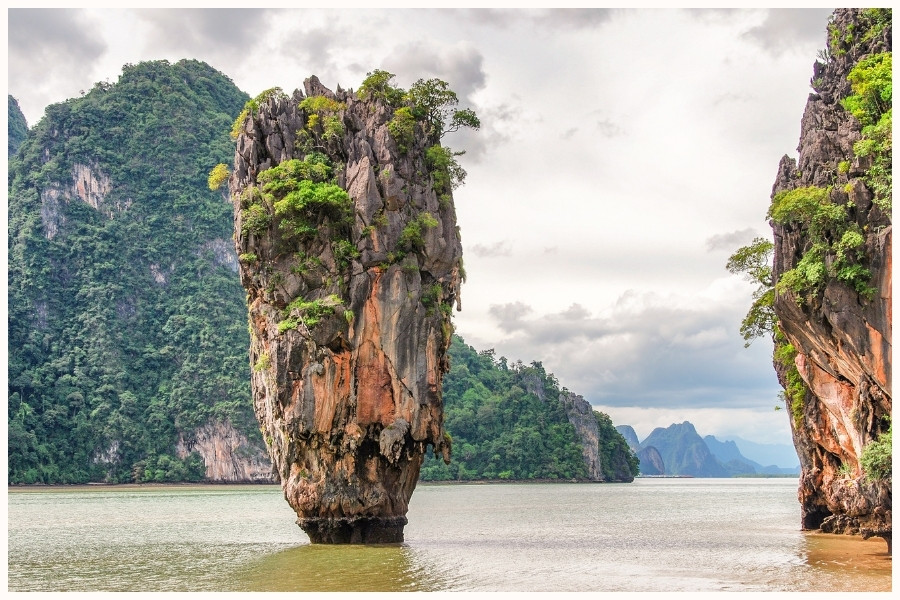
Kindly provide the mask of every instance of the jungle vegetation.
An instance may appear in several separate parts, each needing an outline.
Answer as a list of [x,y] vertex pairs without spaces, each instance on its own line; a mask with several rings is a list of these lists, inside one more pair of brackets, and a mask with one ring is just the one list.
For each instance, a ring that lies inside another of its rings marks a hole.
[[[62,483],[196,480],[204,477],[203,461],[195,454],[179,459],[174,451],[177,440],[209,422],[229,422],[262,447],[250,400],[246,309],[233,255],[231,202],[207,186],[207,174],[215,164],[232,161],[233,146],[228,137],[229,127],[248,97],[225,76],[199,61],[184,60],[172,65],[165,60],[125,66],[117,84],[99,83],[83,96],[51,106],[29,133],[11,167],[9,196],[8,345],[8,483]],[[77,197],[75,173],[91,173],[98,188],[108,183],[108,191],[96,207]]]

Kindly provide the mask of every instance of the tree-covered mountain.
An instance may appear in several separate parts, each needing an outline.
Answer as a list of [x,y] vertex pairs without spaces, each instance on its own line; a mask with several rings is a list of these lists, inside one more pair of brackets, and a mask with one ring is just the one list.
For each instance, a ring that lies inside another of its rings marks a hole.
[[[582,441],[571,421],[577,417],[568,413],[564,401],[569,395],[552,374],[547,373],[540,362],[509,364],[504,357],[496,358],[493,350],[477,352],[455,335],[450,348],[451,368],[443,383],[445,426],[453,441],[453,459],[449,466],[434,457],[428,457],[422,469],[422,479],[427,480],[523,479],[586,479],[591,476],[581,449]],[[637,473],[637,460],[625,441],[605,414],[591,411],[591,416],[598,424],[599,478],[608,481],[630,481]]]
[[18,101],[12,96],[8,94],[8,156],[11,157],[15,155],[20,145],[24,140],[28,131],[27,121],[19,106]]
[[206,176],[212,166],[230,159],[234,151],[227,132],[248,97],[225,76],[202,62],[184,60],[172,65],[165,61],[126,65],[117,84],[98,83],[86,95],[49,107],[21,145],[19,159],[11,165],[9,197],[8,344],[9,483],[176,480],[241,476],[231,472],[247,458],[236,457],[231,465],[213,464],[215,452],[245,446],[240,452],[258,456],[261,440],[249,401],[246,312],[232,240],[232,207],[223,194],[209,190]]

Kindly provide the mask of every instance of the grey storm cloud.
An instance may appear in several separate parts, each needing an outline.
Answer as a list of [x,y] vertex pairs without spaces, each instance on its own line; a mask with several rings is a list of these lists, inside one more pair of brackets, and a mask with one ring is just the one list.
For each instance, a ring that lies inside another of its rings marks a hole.
[[561,8],[559,9],[468,9],[460,11],[447,11],[451,14],[461,17],[474,24],[493,27],[506,28],[516,25],[525,24],[539,27],[543,29],[584,29],[599,26],[609,21],[612,17],[614,10],[605,8]]
[[480,258],[484,258],[503,257],[511,255],[510,243],[504,240],[488,245],[480,244],[476,244],[471,247],[471,251]]
[[414,79],[436,77],[448,82],[459,97],[461,106],[471,103],[470,97],[485,86],[486,80],[482,53],[471,43],[460,43],[450,46],[418,41],[395,47],[385,60],[387,68],[390,72],[401,74],[415,74]]
[[143,9],[135,11],[136,16],[152,27],[148,40],[149,45],[201,54],[220,53],[235,55],[241,52],[258,38],[261,24],[268,13],[267,9],[223,8],[187,8],[183,9]]
[[746,228],[740,230],[714,235],[706,239],[706,246],[708,251],[714,251],[723,250],[734,251],[739,247],[748,243],[755,237],[759,235],[755,229],[751,228]]
[[[499,345],[502,353],[511,353],[514,359],[542,361],[559,379],[561,383],[596,404],[632,406],[740,407],[772,392],[775,372],[747,367],[771,349],[762,344],[745,350],[737,330],[741,315],[734,308],[720,304],[702,304],[689,308],[670,306],[651,295],[626,292],[609,315],[593,316],[584,305],[574,304],[562,312],[539,316],[525,303],[517,302],[491,306],[489,312],[506,336]],[[541,356],[521,356],[518,352],[533,352],[533,348],[541,348]]]
[[833,10],[829,8],[779,8],[769,10],[766,18],[763,24],[747,31],[744,36],[757,42],[765,49],[771,53],[777,55],[796,45],[810,41],[823,43],[828,20]]
[[91,25],[80,9],[8,9],[8,46],[10,53],[10,65],[14,66],[17,62],[31,59],[52,67],[52,63],[56,63],[61,71],[69,66],[93,61],[106,50],[106,44],[90,33]]
[[[89,87],[93,83],[84,76],[92,72],[94,63],[106,52],[107,46],[100,37],[91,33],[95,26],[80,9],[12,9],[8,9],[8,81],[9,93],[31,105],[45,106],[61,89],[68,89],[72,95]],[[30,123],[35,117],[28,114]]]

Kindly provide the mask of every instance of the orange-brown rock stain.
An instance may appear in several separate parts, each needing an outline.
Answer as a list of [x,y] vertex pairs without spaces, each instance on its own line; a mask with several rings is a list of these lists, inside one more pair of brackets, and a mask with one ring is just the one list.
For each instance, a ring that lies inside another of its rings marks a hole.
[[323,371],[320,375],[312,374],[311,379],[315,400],[314,430],[320,433],[329,434],[334,428],[336,412],[348,403],[351,395],[350,358],[350,352],[332,353],[323,362]]
[[365,303],[359,326],[361,330],[357,338],[356,365],[355,373],[356,381],[356,421],[362,428],[372,424],[388,425],[394,420],[396,409],[394,397],[395,375],[387,357],[381,347],[381,308],[377,299],[383,273],[379,270],[375,270],[371,291]]

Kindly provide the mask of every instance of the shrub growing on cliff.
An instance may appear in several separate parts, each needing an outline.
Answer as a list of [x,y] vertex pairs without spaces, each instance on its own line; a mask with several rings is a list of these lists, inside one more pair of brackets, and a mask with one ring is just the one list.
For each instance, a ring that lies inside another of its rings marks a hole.
[[341,137],[344,132],[344,127],[339,113],[346,108],[344,104],[325,96],[311,96],[306,98],[299,104],[299,108],[308,114],[306,128],[311,132],[318,133],[323,140]]
[[459,187],[465,181],[466,172],[459,164],[455,157],[461,156],[465,152],[455,152],[446,147],[435,145],[426,150],[426,162],[433,179],[433,188],[439,197],[449,195],[452,189]]
[[263,193],[273,208],[280,229],[288,236],[311,236],[316,234],[319,226],[327,217],[332,223],[340,225],[346,222],[352,208],[352,201],[346,191],[334,184],[325,182],[330,176],[331,167],[323,162],[304,161],[292,159],[259,173],[258,179]]
[[803,418],[804,401],[807,393],[807,387],[798,370],[795,363],[797,352],[794,346],[781,339],[776,339],[776,345],[773,358],[784,367],[784,390],[782,394],[791,411],[792,417],[795,424],[799,424]]
[[398,241],[398,246],[403,249],[409,251],[415,251],[422,250],[425,244],[424,237],[425,230],[438,226],[438,222],[432,214],[423,212],[405,226]]
[[214,191],[218,190],[227,179],[229,175],[229,171],[227,165],[223,163],[218,163],[210,172],[208,178],[208,186],[210,190]]
[[877,439],[866,445],[860,458],[860,463],[867,478],[871,480],[883,480],[892,477],[892,422],[887,430],[879,435]]
[[367,77],[362,83],[357,93],[362,100],[380,99],[390,106],[398,106],[402,103],[405,92],[401,88],[391,85],[391,81],[396,75],[383,70],[377,69],[375,71],[367,73]]
[[797,264],[782,274],[776,285],[776,291],[780,293],[793,292],[799,302],[808,301],[821,291],[831,277],[845,282],[864,298],[871,298],[875,290],[870,284],[871,272],[859,262],[865,259],[865,253],[861,250],[864,239],[857,225],[848,218],[849,205],[832,202],[833,189],[809,186],[778,192],[773,198],[767,215],[777,224],[798,226],[806,229],[808,236],[807,246]]
[[240,134],[241,130],[247,118],[252,116],[258,112],[260,105],[272,97],[279,98],[287,98],[287,95],[283,93],[282,89],[278,87],[274,87],[265,90],[255,97],[246,102],[243,109],[233,123],[230,135],[231,139],[236,140]]
[[874,192],[876,204],[886,212],[890,212],[892,204],[891,198],[892,190],[892,54],[888,52],[874,55],[865,58],[855,65],[848,76],[854,93],[841,101],[843,107],[856,117],[862,126],[862,138],[854,144],[854,153],[857,157],[871,159],[871,165],[865,174],[865,184]]
[[414,140],[416,120],[410,107],[401,107],[396,110],[391,120],[388,124],[388,129],[397,144],[399,151],[404,154],[408,151],[410,146]]
[[756,237],[749,245],[739,248],[730,256],[726,265],[726,269],[733,274],[743,274],[750,282],[758,285],[752,296],[754,301],[742,322],[740,331],[745,341],[745,347],[750,345],[752,340],[774,331],[776,318],[773,307],[774,301],[774,289],[773,285],[771,259],[774,247],[773,243],[761,237]]
[[278,324],[279,333],[283,333],[289,329],[295,329],[302,323],[306,328],[311,329],[317,325],[322,319],[335,314],[337,307],[342,306],[341,299],[334,295],[327,297],[328,298],[309,301],[299,298],[294,299],[284,310],[285,319]]

